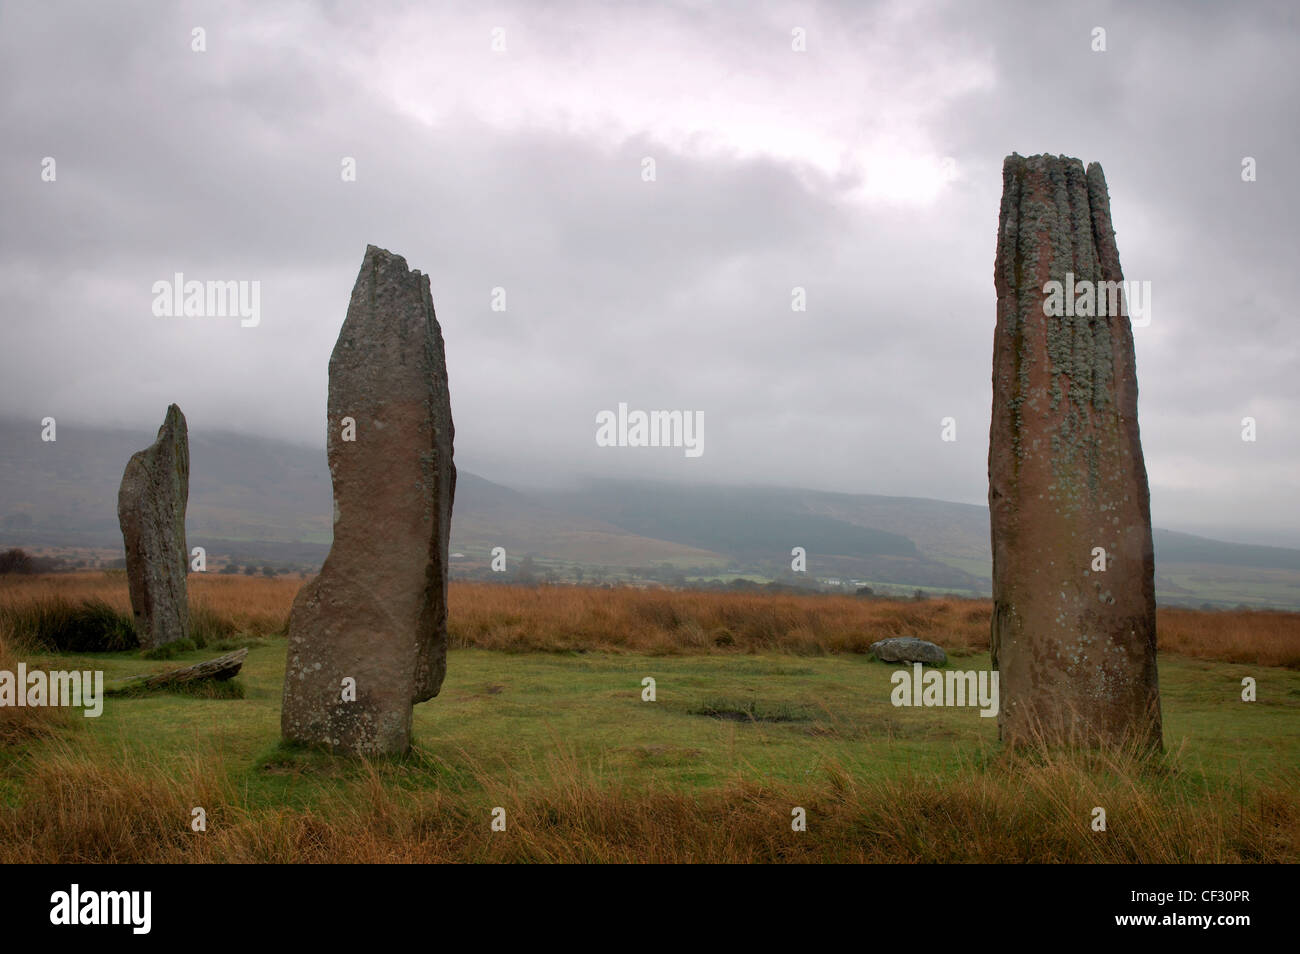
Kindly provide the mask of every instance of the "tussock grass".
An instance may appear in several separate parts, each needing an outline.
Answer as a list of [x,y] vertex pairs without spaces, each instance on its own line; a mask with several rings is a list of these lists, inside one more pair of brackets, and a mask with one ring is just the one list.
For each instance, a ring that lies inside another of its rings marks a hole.
[[22,802],[16,807],[0,809],[0,855],[16,863],[58,860],[86,863],[145,863],[165,856],[177,861],[202,860],[201,845],[190,828],[193,807],[201,807],[219,819],[235,794],[213,762],[196,755],[178,771],[163,771],[126,753],[108,764],[94,762],[69,743],[50,745],[41,758],[24,772]]
[[13,641],[18,645],[38,650],[75,653],[123,651],[138,646],[138,639],[131,616],[120,612],[107,602],[95,597],[78,601],[60,595],[40,597],[29,602],[0,605],[0,621]]
[[[956,658],[989,650],[991,601],[932,599],[920,602],[833,596],[587,588],[562,586],[523,587],[454,582],[450,588],[449,630],[452,646],[519,652],[613,651],[662,655],[717,653],[866,654],[874,641],[894,636],[913,636],[935,642]],[[1204,611],[1168,608],[1157,611],[1160,650],[1203,659],[1300,669],[1300,613],[1265,611]]]
[[[452,637],[459,647],[441,697],[416,711],[417,748],[408,758],[370,763],[275,745],[284,648],[264,642],[283,625],[297,582],[230,578],[194,587],[197,598],[242,640],[259,644],[236,683],[207,687],[216,697],[156,693],[109,704],[102,719],[85,720],[64,710],[0,708],[0,863],[27,862],[927,862],[1295,862],[1300,860],[1300,771],[1286,727],[1296,702],[1295,674],[1260,672],[1260,702],[1241,703],[1239,670],[1172,658],[1162,672],[1169,754],[1154,757],[1129,750],[998,746],[993,725],[968,711],[919,712],[888,707],[888,671],[861,657],[873,639],[896,634],[929,638],[984,667],[988,603],[935,600],[913,603],[840,598],[457,584],[452,587]],[[1294,614],[1162,612],[1162,627],[1184,626],[1180,652],[1256,665],[1294,637]],[[84,589],[38,578],[0,587],[0,613],[54,597],[125,604],[125,580],[94,577]],[[137,657],[111,656],[92,661],[118,677],[139,671]],[[30,651],[7,640],[0,622],[0,670]],[[653,706],[638,701],[642,675],[658,677],[660,698]],[[808,831],[790,830],[794,807],[807,810]],[[489,829],[494,807],[506,809],[507,831]],[[207,812],[207,832],[189,828],[195,806]],[[1107,831],[1091,830],[1095,807],[1106,809]]]
[[[543,765],[528,764],[493,778],[462,752],[450,759],[423,752],[397,762],[353,763],[345,772],[308,754],[282,752],[268,766],[299,771],[299,788],[330,791],[332,797],[301,808],[259,805],[247,798],[220,757],[207,752],[170,771],[132,759],[97,764],[66,745],[25,770],[22,800],[0,810],[0,862],[343,862],[741,862],[1244,863],[1293,862],[1300,856],[1300,817],[1294,774],[1274,776],[1250,792],[1187,783],[1174,756],[1154,763],[1132,753],[1059,750],[991,757],[986,765],[970,759],[951,774],[862,781],[847,766],[831,761],[804,785],[743,778],[720,788],[691,792],[662,787],[638,788],[600,777],[562,744]],[[208,831],[190,831],[195,806],[206,810]],[[491,811],[505,808],[507,831],[490,831]],[[807,831],[791,831],[792,809],[806,810]],[[1107,831],[1092,831],[1093,808],[1106,808]]]
[[1180,608],[1158,610],[1158,640],[1161,651],[1223,662],[1237,662],[1300,669],[1300,613],[1265,610],[1241,610],[1209,612]]
[[457,582],[450,588],[449,631],[452,646],[520,652],[618,651],[663,655],[668,654],[785,652],[798,655],[866,653],[872,642],[893,635],[913,635],[935,639],[951,651],[977,651],[988,644],[988,610],[972,619],[969,606],[955,600],[933,600],[922,603],[860,600],[851,597],[722,593],[689,590],[669,592],[622,588],[608,589],[560,586],[519,587]]
[[[125,575],[120,572],[104,572],[0,577],[0,623],[7,624],[16,644],[35,650],[67,652],[106,652],[133,649],[138,646]],[[148,658],[166,659],[197,648],[229,649],[257,645],[263,639],[282,636],[287,632],[288,613],[299,582],[280,579],[208,577],[192,573],[187,580],[190,593],[190,638],[147,654]]]
[[205,602],[195,602],[190,607],[190,640],[196,648],[205,648],[213,644],[227,640],[234,636],[238,630],[232,618],[214,609]]
[[[55,734],[62,727],[66,727],[68,719],[66,711],[53,707],[0,706],[0,750],[9,749],[30,741],[47,738]],[[16,673],[20,657],[13,649],[7,623],[0,621],[0,671]]]
[[[449,633],[452,646],[515,652],[614,651],[656,655],[783,652],[798,655],[865,654],[873,641],[892,636],[911,636],[934,641],[955,657],[988,651],[991,602],[954,599],[904,600],[862,599],[848,596],[782,595],[560,586],[529,587],[457,582],[449,588]],[[1203,659],[1300,669],[1300,614],[1276,611],[1205,611],[1168,607],[1157,611],[1160,650]],[[190,574],[192,637],[198,647],[230,648],[284,635],[299,580]],[[98,601],[130,617],[126,580],[121,574],[85,573],[0,578],[0,615],[50,599]]]

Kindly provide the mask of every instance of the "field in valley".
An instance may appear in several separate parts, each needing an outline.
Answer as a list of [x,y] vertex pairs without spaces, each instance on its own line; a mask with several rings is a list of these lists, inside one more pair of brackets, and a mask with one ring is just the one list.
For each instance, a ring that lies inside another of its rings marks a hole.
[[[1152,761],[1122,752],[1005,752],[997,743],[996,721],[971,708],[895,708],[889,701],[892,666],[876,662],[866,648],[885,635],[914,635],[943,645],[956,669],[988,669],[988,601],[910,600],[452,583],[448,675],[440,697],[415,708],[416,748],[408,758],[364,763],[281,746],[278,739],[285,622],[300,580],[191,576],[191,601],[203,646],[166,661],[142,659],[138,652],[55,653],[32,640],[33,619],[55,619],[60,608],[98,599],[120,614],[129,606],[122,574],[85,574],[0,578],[0,670],[24,662],[50,669],[102,669],[110,681],[210,657],[232,646],[251,650],[232,696],[169,693],[109,698],[97,720],[59,710],[0,709],[0,861],[1152,861],[1295,862],[1300,851],[1300,613],[1160,610],[1161,678],[1167,753]],[[1258,683],[1258,702],[1240,701],[1243,677]],[[1107,831],[1090,827],[1096,806],[1106,809]],[[190,830],[195,808],[203,808],[207,831]],[[644,678],[655,679],[656,700],[642,701]],[[791,830],[796,807],[807,815],[807,831]],[[504,809],[505,832],[490,828],[494,809]]]

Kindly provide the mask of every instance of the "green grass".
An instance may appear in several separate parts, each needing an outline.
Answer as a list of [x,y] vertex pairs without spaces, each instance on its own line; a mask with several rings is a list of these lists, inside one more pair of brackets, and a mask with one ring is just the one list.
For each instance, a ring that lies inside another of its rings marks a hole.
[[773,722],[807,722],[816,721],[819,712],[807,706],[782,702],[771,704],[759,697],[755,690],[747,697],[714,697],[689,710],[691,714],[746,723]]
[[[490,798],[493,779],[505,780],[548,762],[558,751],[599,778],[633,788],[709,789],[742,779],[798,783],[819,776],[829,764],[859,780],[897,778],[917,772],[944,776],[995,757],[996,719],[980,718],[978,709],[896,708],[889,703],[891,666],[860,656],[649,657],[607,654],[506,654],[471,649],[452,651],[441,696],[415,708],[416,752],[384,768],[400,787],[481,787]],[[279,718],[285,646],[278,640],[252,647],[238,681],[244,698],[216,698],[168,693],[108,698],[100,719],[72,719],[75,727],[61,739],[97,762],[143,761],[180,773],[198,756],[218,760],[252,806],[316,804],[334,798],[328,776],[362,776],[361,765],[279,746]],[[1300,766],[1300,672],[1163,657],[1160,672],[1167,748],[1178,753],[1178,784],[1237,784],[1263,773]],[[106,683],[207,658],[212,653],[196,650],[164,663],[150,663],[131,653],[29,656],[29,664],[51,668],[104,669]],[[6,762],[40,754],[42,739],[0,755],[0,791],[10,803],[20,792]],[[1259,702],[1240,702],[1241,677],[1258,679]],[[657,701],[643,702],[641,680],[655,678]],[[988,668],[987,654],[962,658],[961,668]]]
[[[1223,567],[1189,564],[1166,564],[1159,569],[1157,575],[1157,598],[1166,601],[1179,600],[1192,605],[1209,603],[1226,609],[1240,605],[1289,609],[1300,607],[1300,572],[1290,570]],[[1163,584],[1165,580],[1179,589],[1171,590]]]
[[986,598],[985,594],[958,586],[906,585],[867,579],[863,585],[871,587],[874,596],[892,599],[910,599],[918,590],[928,597],[941,597],[949,594],[966,597],[979,597]]
[[979,578],[990,579],[992,575],[992,563],[990,557],[965,557],[932,555],[933,559],[939,562],[971,574]]
[[[199,647],[193,639],[179,639],[151,649],[143,649],[140,653],[141,658],[149,660],[170,660],[194,651]],[[206,646],[206,641],[200,645]]]

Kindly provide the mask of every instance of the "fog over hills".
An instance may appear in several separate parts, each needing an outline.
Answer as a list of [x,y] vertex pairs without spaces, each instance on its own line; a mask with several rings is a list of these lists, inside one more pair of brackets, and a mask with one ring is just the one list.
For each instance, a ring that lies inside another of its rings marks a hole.
[[[1005,156],[1061,153],[1104,166],[1125,274],[1155,289],[1150,326],[1135,329],[1142,440],[1156,524],[1225,539],[1300,547],[1300,516],[1291,504],[1300,456],[1300,394],[1291,303],[1300,296],[1294,250],[1300,195],[1285,172],[1295,135],[1295,4],[851,2],[798,3],[577,4],[563,17],[529,4],[398,4],[384,16],[368,5],[311,2],[284,7],[235,0],[202,6],[211,49],[191,50],[195,12],[187,4],[5,4],[0,42],[4,97],[0,406],[6,415],[139,428],[176,401],[193,425],[314,443],[322,431],[329,360],[367,242],[395,251],[428,275],[445,346],[462,466],[520,490],[592,476],[796,487],[984,503],[996,298],[992,272]],[[624,453],[596,444],[594,415],[620,405],[704,414],[705,454]],[[155,317],[153,286],[180,273],[193,280],[260,282],[260,321]],[[489,49],[492,28],[510,26],[510,51]],[[1090,33],[1103,22],[1114,49],[1094,51]],[[1259,160],[1258,181],[1242,181],[1243,156]],[[807,29],[808,49],[791,50],[793,25]],[[42,180],[42,157],[58,160],[57,181]],[[1258,420],[1258,440],[1241,439],[1245,417]],[[958,422],[955,442],[939,437],[946,417]]]
[[[675,578],[704,579],[741,575],[767,579],[856,581],[884,589],[910,587],[975,595],[988,593],[990,572],[988,512],[985,507],[921,498],[826,492],[795,488],[693,484],[621,479],[589,479],[565,490],[509,488],[461,468],[452,523],[452,550],[460,554],[458,570],[486,572],[491,549],[500,545],[516,561],[526,557],[568,579],[579,568],[587,579],[620,579],[628,568],[672,568]],[[325,450],[228,432],[192,432],[188,534],[192,545],[203,545],[213,558],[308,567],[319,564],[329,547],[332,505]],[[59,424],[56,442],[44,442],[32,421],[0,420],[0,546],[121,548],[115,502],[123,468],[132,453],[152,442],[153,433]],[[1165,529],[1156,529],[1157,587],[1163,602],[1300,607],[1300,550],[1226,542]],[[807,552],[807,574],[789,573],[793,547]]]

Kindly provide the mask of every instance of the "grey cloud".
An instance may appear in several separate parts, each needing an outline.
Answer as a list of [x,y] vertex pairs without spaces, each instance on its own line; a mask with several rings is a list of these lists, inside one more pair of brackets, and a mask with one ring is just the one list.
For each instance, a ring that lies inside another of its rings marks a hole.
[[[322,444],[326,364],[366,242],[387,246],[429,273],[447,344],[460,464],[503,482],[558,481],[588,473],[791,484],[977,502],[984,499],[994,298],[991,278],[1002,157],[1011,150],[1064,152],[1105,166],[1126,273],[1153,282],[1157,314],[1137,335],[1142,424],[1158,524],[1300,536],[1289,498],[1297,460],[1296,344],[1286,322],[1299,289],[1294,265],[1297,194],[1283,174],[1294,151],[1295,25],[1281,5],[1211,7],[1104,5],[1053,12],[1044,5],[819,6],[684,6],[646,16],[655,37],[683,36],[660,51],[665,74],[693,68],[680,54],[710,35],[733,96],[796,72],[754,54],[793,21],[812,25],[810,83],[846,66],[818,59],[817,42],[833,31],[837,57],[896,38],[898,62],[990,64],[994,83],[938,103],[916,102],[919,132],[957,160],[958,178],[930,205],[855,198],[860,179],[777,157],[701,149],[662,128],[625,132],[493,122],[443,88],[426,92],[446,113],[432,126],[418,122],[364,79],[391,17],[418,15],[419,7],[380,8],[366,28],[352,7],[114,7],[87,4],[5,8],[0,17],[0,185],[6,200],[0,228],[0,389],[6,413],[147,426],[174,399],[196,427],[228,428]],[[668,449],[633,455],[594,446],[595,412],[618,404],[704,410],[707,453],[696,461]],[[179,270],[189,277],[261,280],[263,325],[153,319],[150,286]],[[530,5],[504,8],[521,60],[546,77],[615,27],[608,7],[565,15],[530,30]],[[920,72],[839,94],[906,107]],[[1259,445],[1242,447],[1233,424],[1252,409],[1264,417]],[[189,26],[207,21],[209,53],[188,51]],[[1087,46],[1092,25],[1107,25],[1110,51],[1094,55]],[[1240,182],[1241,155],[1259,158],[1259,182]],[[39,159],[57,157],[58,183],[39,182]],[[958,418],[958,443],[938,440],[943,416]],[[592,95],[613,94],[617,76],[591,76]],[[340,182],[341,157],[357,157],[358,182]],[[866,109],[845,144],[879,127]],[[655,156],[659,181],[641,182],[640,158]],[[809,311],[790,311],[792,286],[807,288]],[[494,286],[508,290],[505,314],[488,307]]]

